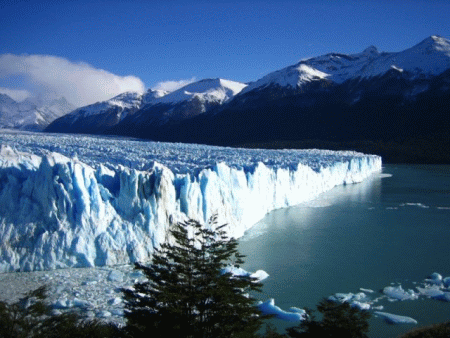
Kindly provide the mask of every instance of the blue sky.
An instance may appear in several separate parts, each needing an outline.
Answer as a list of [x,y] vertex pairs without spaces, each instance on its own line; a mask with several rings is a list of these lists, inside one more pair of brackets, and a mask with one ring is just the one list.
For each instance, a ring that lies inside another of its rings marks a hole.
[[[90,87],[74,74],[82,70],[91,83],[96,83],[96,79],[105,85],[106,96],[121,90],[133,88],[164,88],[164,84],[175,86],[178,81],[218,77],[244,82],[253,81],[272,71],[294,64],[303,58],[324,54],[329,52],[356,53],[373,44],[381,51],[398,51],[411,47],[432,34],[450,37],[450,0],[428,0],[378,0],[340,1],[336,0],[258,1],[147,1],[17,1],[3,0],[0,5],[0,87],[31,92],[38,90],[56,90],[65,86],[64,81],[72,81],[75,86]],[[78,104],[94,100],[95,89],[91,89],[92,98],[79,100]],[[106,85],[108,81],[119,81],[119,85]],[[87,95],[80,90],[78,96]]]

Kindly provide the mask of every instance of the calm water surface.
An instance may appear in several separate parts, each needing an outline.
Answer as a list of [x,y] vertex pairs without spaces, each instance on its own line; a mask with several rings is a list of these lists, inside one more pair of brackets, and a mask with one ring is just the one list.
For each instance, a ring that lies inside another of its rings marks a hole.
[[[318,301],[335,293],[361,292],[360,288],[375,290],[371,297],[383,296],[379,291],[388,285],[400,283],[404,289],[413,288],[431,273],[437,272],[450,277],[450,166],[385,165],[382,175],[377,175],[362,183],[338,187],[311,202],[290,208],[277,210],[269,214],[241,238],[239,251],[247,256],[245,268],[251,270],[264,269],[271,276],[264,281],[264,293],[257,296],[262,300],[274,297],[276,305],[286,310],[291,306],[314,308]],[[390,302],[386,299],[381,300],[375,305],[384,305],[382,311],[415,318],[419,323],[417,327],[450,320],[450,303],[423,298],[413,301]],[[371,328],[370,337],[395,337],[415,327],[411,324],[389,325],[374,316],[370,322]],[[274,319],[274,324],[281,330],[293,324]]]

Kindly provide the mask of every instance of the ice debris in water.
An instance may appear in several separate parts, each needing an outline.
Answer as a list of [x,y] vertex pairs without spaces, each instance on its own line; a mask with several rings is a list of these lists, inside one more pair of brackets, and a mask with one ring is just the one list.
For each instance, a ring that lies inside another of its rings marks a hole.
[[265,279],[269,277],[269,274],[263,270],[257,270],[256,272],[252,273],[247,271],[242,268],[230,265],[222,269],[222,273],[230,273],[234,276],[248,276],[254,278],[256,278],[255,282],[260,282]]
[[274,315],[276,318],[292,322],[301,321],[305,318],[306,314],[305,310],[294,307],[289,308],[290,311],[286,311],[275,305],[275,300],[272,298],[264,302],[258,302],[258,307],[263,314]]
[[382,317],[387,323],[392,324],[417,324],[416,320],[410,317],[397,315],[389,313],[376,311],[374,313],[378,316]]
[[412,290],[406,290],[408,291],[403,290],[402,286],[400,285],[398,286],[388,286],[383,289],[383,293],[393,300],[413,300],[418,299],[419,295]]

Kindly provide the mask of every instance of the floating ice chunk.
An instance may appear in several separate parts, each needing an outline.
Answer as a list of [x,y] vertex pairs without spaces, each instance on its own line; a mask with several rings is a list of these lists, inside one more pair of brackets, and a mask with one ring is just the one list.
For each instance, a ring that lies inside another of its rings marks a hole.
[[104,310],[99,312],[96,315],[96,317],[101,318],[106,318],[111,317],[111,312]]
[[253,278],[257,278],[255,282],[259,282],[269,277],[269,274],[263,270],[258,270],[254,273],[251,273],[242,268],[230,265],[221,270],[223,274],[227,273],[231,273],[234,276],[248,276]]
[[329,297],[328,299],[331,301],[343,302],[347,302],[351,301],[354,295],[353,293],[337,293],[334,295]]
[[92,304],[89,302],[85,300],[77,299],[79,298],[74,298],[71,303],[73,307],[79,307],[86,308],[91,306]]
[[364,288],[360,288],[361,291],[367,293],[374,293],[374,290]]
[[392,324],[417,324],[416,320],[410,317],[402,316],[397,315],[384,312],[375,311],[374,313],[379,316],[383,318],[387,323]]
[[397,300],[414,300],[418,299],[419,295],[412,290],[410,290],[406,291],[402,289],[401,285],[400,285],[396,287],[390,286],[386,287],[383,289],[383,293],[389,297],[389,298]]
[[109,274],[107,280],[113,282],[122,282],[124,277],[124,275],[121,271],[115,270],[111,270]]
[[334,301],[343,302],[362,301],[368,301],[369,299],[365,293],[361,292],[356,294],[350,293],[337,293],[334,295],[329,297],[329,300]]
[[444,301],[450,301],[450,292],[444,292],[439,285],[434,285],[430,286],[425,286],[424,288],[418,287],[417,288],[420,294],[426,297]]
[[107,305],[115,306],[120,305],[122,303],[122,299],[120,297],[117,297],[109,299],[107,303],[109,304]]
[[58,309],[64,309],[69,307],[68,300],[64,298],[60,299],[59,299],[54,303],[53,304],[53,308]]
[[111,312],[112,315],[120,317],[124,316],[124,310],[122,309],[115,308],[117,309],[112,309]]
[[357,301],[353,301],[351,304],[352,307],[355,307],[361,310],[370,310],[371,306],[369,303],[364,303]]
[[427,206],[421,203],[403,203],[399,205],[402,206],[416,206],[422,208],[429,208],[429,206]]
[[446,277],[443,279],[443,283],[445,287],[450,287],[450,277]]
[[98,281],[94,280],[85,280],[87,281],[83,281],[81,285],[94,285],[98,283]]
[[434,284],[441,285],[443,281],[443,277],[439,273],[435,272],[428,277],[430,278],[425,279],[425,282],[432,284]]
[[280,307],[276,306],[273,297],[265,302],[259,302],[258,307],[263,314],[274,315],[276,318],[292,322],[302,321],[306,315],[306,311],[295,307],[290,308],[290,312],[282,310]]
[[344,302],[348,303],[353,307],[359,308],[361,310],[369,310],[371,307],[370,303],[369,305],[370,300],[365,293],[361,292],[356,294],[350,293],[337,293],[334,295],[329,297],[328,300],[335,302],[337,302],[344,303]]
[[255,278],[256,278],[258,282],[259,282],[269,277],[269,274],[263,270],[257,270],[256,272],[250,275],[250,277]]
[[242,268],[230,265],[222,269],[222,274],[230,273],[234,276],[248,276],[251,274]]

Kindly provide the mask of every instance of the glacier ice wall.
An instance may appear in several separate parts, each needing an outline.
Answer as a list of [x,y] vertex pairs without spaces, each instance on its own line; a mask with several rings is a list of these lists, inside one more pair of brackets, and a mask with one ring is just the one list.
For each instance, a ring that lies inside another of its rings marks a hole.
[[[43,270],[68,267],[86,267],[121,264],[148,260],[156,246],[167,240],[168,229],[171,224],[191,217],[206,223],[210,216],[217,213],[219,224],[227,223],[227,230],[231,236],[238,237],[272,210],[297,204],[309,200],[337,185],[360,182],[374,172],[381,170],[381,157],[354,153],[335,156],[324,165],[309,165],[302,163],[272,166],[260,162],[244,166],[229,165],[225,162],[218,162],[211,166],[188,172],[179,173],[163,164],[153,161],[142,171],[122,165],[107,166],[100,163],[96,166],[89,165],[77,158],[70,158],[56,152],[48,151],[38,155],[2,145],[0,152],[0,272]],[[320,163],[321,157],[331,153],[317,152],[310,159],[310,163]]]

